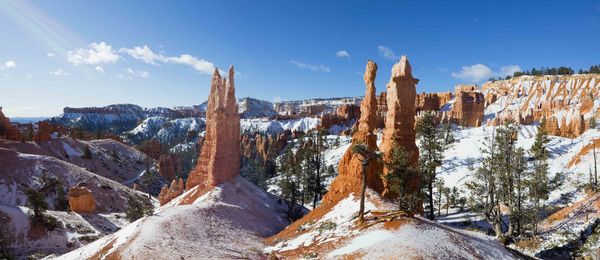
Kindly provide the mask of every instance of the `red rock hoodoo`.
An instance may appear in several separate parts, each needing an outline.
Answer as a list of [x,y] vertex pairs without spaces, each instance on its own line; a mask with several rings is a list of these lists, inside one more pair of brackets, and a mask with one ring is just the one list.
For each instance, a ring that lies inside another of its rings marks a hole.
[[17,128],[11,124],[9,118],[6,117],[2,112],[2,107],[0,107],[0,138],[6,139],[9,140],[18,141],[20,138],[20,134]]
[[[376,90],[374,82],[376,77],[377,64],[369,60],[367,64],[364,79],[366,86],[365,98],[362,100],[360,108],[360,118],[358,122],[358,131],[353,135],[352,140],[353,144],[360,143],[365,144],[370,152],[378,151],[377,142],[377,136],[372,132],[376,129],[377,115],[377,105]],[[361,179],[363,167],[361,160],[351,149],[348,149],[340,161],[338,168],[339,173],[331,185],[330,189],[322,201],[325,203],[330,203],[352,192],[358,193],[361,186]],[[367,165],[367,186],[379,192],[383,192],[383,184],[381,178],[378,174],[381,169],[381,163],[374,161]]]
[[457,85],[455,88],[455,92],[456,100],[452,108],[449,120],[454,123],[462,126],[471,127],[477,127],[481,126],[483,120],[485,105],[485,99],[482,93],[478,89],[476,85]]
[[158,163],[158,167],[160,175],[168,181],[172,181],[176,179],[175,161],[172,155],[161,155],[159,158]]
[[76,187],[70,187],[69,192],[68,199],[70,210],[79,213],[93,213],[96,207],[96,203],[92,191],[86,187],[82,186]]
[[171,184],[163,187],[158,197],[161,206],[164,205],[170,201],[174,198],[179,196],[180,195],[184,192],[184,184],[183,179],[180,178],[176,180],[172,180]]
[[240,166],[240,118],[238,112],[238,107],[235,95],[234,74],[233,66],[229,68],[228,79],[223,79],[216,68],[214,72],[211,84],[211,88],[206,111],[206,132],[197,165],[194,170],[190,173],[186,185],[187,190],[198,185],[202,188],[214,187],[224,182],[230,181],[239,174]]
[[[406,56],[402,56],[399,62],[394,65],[391,72],[391,77],[387,87],[387,109],[383,139],[381,143],[380,148],[384,155],[384,159],[389,158],[394,147],[400,146],[410,154],[410,163],[417,165],[419,153],[415,142],[416,134],[414,127],[415,126],[416,102],[416,85],[419,81],[412,76],[412,70]],[[417,177],[407,182],[407,189],[409,193],[418,192],[420,188],[420,178]],[[388,183],[384,182],[384,188],[383,195],[392,199],[395,195],[390,190]],[[383,174],[387,174],[387,170],[384,167]]]

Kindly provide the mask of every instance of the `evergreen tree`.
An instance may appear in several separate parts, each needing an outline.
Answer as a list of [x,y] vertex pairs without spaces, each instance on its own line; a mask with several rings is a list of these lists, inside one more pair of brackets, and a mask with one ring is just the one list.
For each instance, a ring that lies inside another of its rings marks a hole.
[[45,199],[45,194],[35,189],[31,188],[26,188],[25,193],[27,197],[27,204],[33,212],[33,220],[38,223],[44,223],[44,212],[48,209],[48,205]]
[[[519,130],[519,126],[511,122],[507,122],[498,129],[494,128],[491,138],[486,138],[487,144],[482,150],[484,156],[481,162],[481,166],[475,171],[473,181],[467,183],[467,187],[471,190],[472,194],[478,198],[474,199],[475,206],[482,209],[488,221],[492,226],[499,240],[503,242],[509,242],[515,233],[521,232],[520,227],[524,217],[523,210],[523,194],[525,190],[524,186],[526,164],[526,160],[524,156],[524,150],[516,148],[517,134]],[[503,229],[502,213],[500,209],[500,205],[506,205],[507,209],[508,223],[508,229],[505,233]]]
[[427,111],[417,122],[416,129],[417,137],[419,141],[420,154],[419,159],[419,163],[420,171],[423,176],[423,184],[427,191],[427,200],[429,204],[429,211],[428,218],[432,220],[435,218],[434,213],[433,185],[436,179],[436,168],[441,166],[443,158],[443,152],[448,146],[444,144],[447,137],[449,143],[450,141],[451,132],[449,130],[441,132],[435,123],[435,118],[433,114]]
[[549,191],[548,166],[547,160],[548,158],[548,152],[546,147],[549,142],[545,119],[542,119],[537,129],[536,137],[533,145],[530,150],[530,154],[532,155],[532,161],[533,169],[529,183],[529,196],[533,204],[533,231],[534,235],[537,234],[537,229],[541,207],[540,202],[548,198]]
[[390,189],[398,195],[397,201],[399,209],[411,215],[415,213],[419,206],[419,199],[417,194],[408,194],[406,189],[408,180],[418,175],[418,170],[410,164],[410,155],[400,146],[394,144],[391,155],[388,159],[384,161],[384,165],[389,173],[385,176],[390,184]]
[[82,153],[81,158],[87,159],[91,159],[92,157],[92,153],[90,148],[89,145],[85,145],[84,147],[83,154]]
[[284,153],[280,161],[279,168],[281,172],[281,176],[278,183],[279,188],[281,192],[281,196],[288,202],[288,206],[287,215],[290,220],[296,220],[299,215],[297,211],[301,209],[295,209],[295,204],[297,203],[298,197],[300,193],[299,189],[300,187],[298,178],[301,172],[301,168],[295,153],[291,149],[287,149]]
[[128,197],[126,212],[126,219],[131,222],[133,222],[145,216],[148,216],[152,214],[152,207],[149,203],[144,201],[143,198],[138,195],[133,195]]
[[436,179],[435,183],[434,184],[436,191],[436,195],[438,212],[438,216],[442,215],[441,214],[441,209],[443,205],[442,202],[442,200],[445,188],[444,180],[442,179]]

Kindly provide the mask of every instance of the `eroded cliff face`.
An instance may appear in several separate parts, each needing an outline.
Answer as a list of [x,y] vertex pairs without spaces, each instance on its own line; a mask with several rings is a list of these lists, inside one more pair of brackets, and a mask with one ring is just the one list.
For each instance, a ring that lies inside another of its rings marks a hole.
[[238,113],[237,100],[235,96],[234,71],[233,66],[229,69],[228,79],[223,79],[217,70],[214,72],[211,84],[211,88],[206,113],[206,132],[196,168],[190,173],[185,187],[189,189],[200,184],[202,189],[213,187],[222,183],[233,180],[239,174],[240,166],[240,118]]
[[530,124],[543,118],[547,120],[550,134],[566,137],[576,137],[580,135],[589,127],[590,123],[599,117],[600,97],[600,74],[588,74],[584,75],[548,76],[523,76],[512,79],[485,83],[482,90],[489,104],[486,108],[487,124],[497,125],[509,119],[524,124]]

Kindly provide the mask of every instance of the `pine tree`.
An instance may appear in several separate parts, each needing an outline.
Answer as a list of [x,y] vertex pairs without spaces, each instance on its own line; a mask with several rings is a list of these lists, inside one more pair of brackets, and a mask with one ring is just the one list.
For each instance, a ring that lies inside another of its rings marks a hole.
[[436,191],[437,198],[438,212],[438,216],[442,215],[441,214],[442,202],[442,198],[444,193],[445,187],[444,180],[442,179],[437,179],[434,184],[435,187],[437,192]]
[[448,215],[450,206],[451,204],[451,189],[447,187],[446,186],[443,190],[443,192],[446,204],[446,215]]
[[91,159],[92,157],[92,153],[90,148],[89,145],[85,145],[84,147],[83,154],[82,153],[81,158],[86,159]]
[[44,212],[48,209],[48,205],[45,199],[45,194],[35,189],[31,188],[26,188],[25,193],[27,197],[27,203],[33,212],[33,220],[38,223],[44,223]]
[[128,197],[126,212],[126,219],[131,222],[133,222],[141,218],[152,214],[152,208],[149,203],[145,202],[141,196],[137,195],[132,195]]
[[549,142],[545,119],[542,119],[537,129],[536,137],[533,145],[530,150],[532,157],[533,172],[529,181],[529,196],[532,201],[533,207],[533,231],[534,235],[537,234],[537,229],[541,208],[540,201],[548,198],[549,191],[548,166],[547,160],[548,158],[548,152],[546,148],[548,142]]
[[[511,240],[515,232],[520,232],[520,224],[523,220],[523,198],[526,162],[523,149],[516,149],[517,134],[519,130],[519,126],[511,122],[508,122],[497,129],[495,127],[490,138],[486,138],[487,144],[482,150],[484,156],[481,162],[481,166],[475,171],[473,181],[466,184],[476,198],[473,201],[476,207],[480,207],[483,211],[488,221],[492,226],[499,240],[503,242],[507,242]],[[502,218],[501,205],[507,205],[508,225],[508,231],[504,233],[502,227],[503,223]]]
[[295,153],[291,149],[287,149],[280,160],[279,168],[281,172],[281,176],[278,183],[279,187],[281,191],[281,196],[288,202],[288,206],[287,215],[290,220],[296,220],[299,214],[295,208],[300,191],[299,190],[299,183],[298,179],[301,168]]
[[417,122],[416,129],[417,137],[419,141],[420,154],[419,159],[419,163],[420,171],[423,175],[423,184],[426,188],[427,192],[427,199],[429,206],[429,211],[428,218],[432,220],[435,218],[434,211],[433,186],[436,179],[436,168],[441,166],[443,158],[443,151],[449,146],[443,145],[447,139],[449,144],[450,142],[451,131],[447,130],[442,132],[435,124],[435,118],[433,114],[427,111]]
[[406,189],[408,180],[419,174],[418,170],[410,164],[410,155],[400,146],[394,144],[390,157],[384,161],[384,165],[388,171],[388,173],[385,177],[390,184],[390,189],[398,195],[397,201],[399,209],[411,215],[415,213],[418,208],[419,199],[417,194],[408,194]]

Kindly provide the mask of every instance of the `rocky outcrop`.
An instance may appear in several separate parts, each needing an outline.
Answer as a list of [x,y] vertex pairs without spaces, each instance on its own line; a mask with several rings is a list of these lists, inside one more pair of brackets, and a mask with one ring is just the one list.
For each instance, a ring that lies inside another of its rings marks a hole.
[[2,107],[0,107],[0,138],[9,140],[18,141],[20,138],[20,134],[17,128],[11,124],[10,120],[2,113]]
[[[369,60],[367,64],[364,79],[366,87],[365,96],[361,103],[360,109],[361,115],[358,124],[358,129],[351,139],[353,144],[361,143],[365,145],[369,151],[374,152],[378,150],[377,143],[377,136],[372,132],[375,130],[377,118],[377,105],[376,90],[374,82],[376,77],[377,68],[377,64]],[[340,161],[338,168],[339,173],[331,185],[329,191],[323,199],[324,203],[329,203],[344,197],[352,192],[359,192],[361,185],[361,179],[363,168],[361,158],[352,151],[352,149],[348,149],[345,153]],[[379,173],[381,169],[381,163],[374,161],[366,166],[367,186],[379,192],[383,192],[383,184]]]
[[485,100],[483,94],[478,89],[476,85],[457,85],[455,88],[455,93],[456,99],[452,108],[449,120],[456,124],[467,127],[479,127],[483,123],[483,119],[485,106]]
[[172,155],[162,155],[159,157],[158,164],[158,168],[160,175],[168,181],[172,181],[176,178],[175,159]]
[[85,184],[81,184],[78,186],[69,188],[68,200],[69,204],[70,210],[79,213],[93,213],[96,207],[96,202],[92,192],[89,188],[85,187]]
[[200,184],[202,188],[213,187],[224,182],[230,181],[239,174],[240,166],[240,118],[238,112],[237,101],[235,95],[234,70],[232,66],[229,70],[227,79],[223,79],[216,68],[213,75],[207,109],[206,110],[206,132],[198,161],[196,167],[189,175],[186,185],[187,190]]
[[452,99],[452,95],[450,92],[438,93],[427,93],[423,92],[423,93],[417,95],[416,101],[417,111],[439,111],[443,105],[447,103]]
[[172,180],[171,184],[163,187],[158,197],[161,206],[165,205],[168,202],[182,194],[183,194],[184,190],[184,183],[182,178],[180,178],[176,180]]
[[[380,148],[384,155],[384,160],[390,158],[393,148],[400,147],[410,154],[410,164],[417,165],[419,153],[415,142],[416,134],[414,127],[415,126],[416,102],[416,85],[419,81],[412,76],[412,69],[406,56],[402,56],[399,62],[394,65],[391,72],[391,77],[387,87],[387,110],[382,142]],[[407,182],[407,191],[414,194],[420,190],[420,178],[416,177]],[[391,191],[387,181],[382,194],[386,197],[391,198],[396,195]],[[389,172],[384,168],[383,173],[384,176]]]

